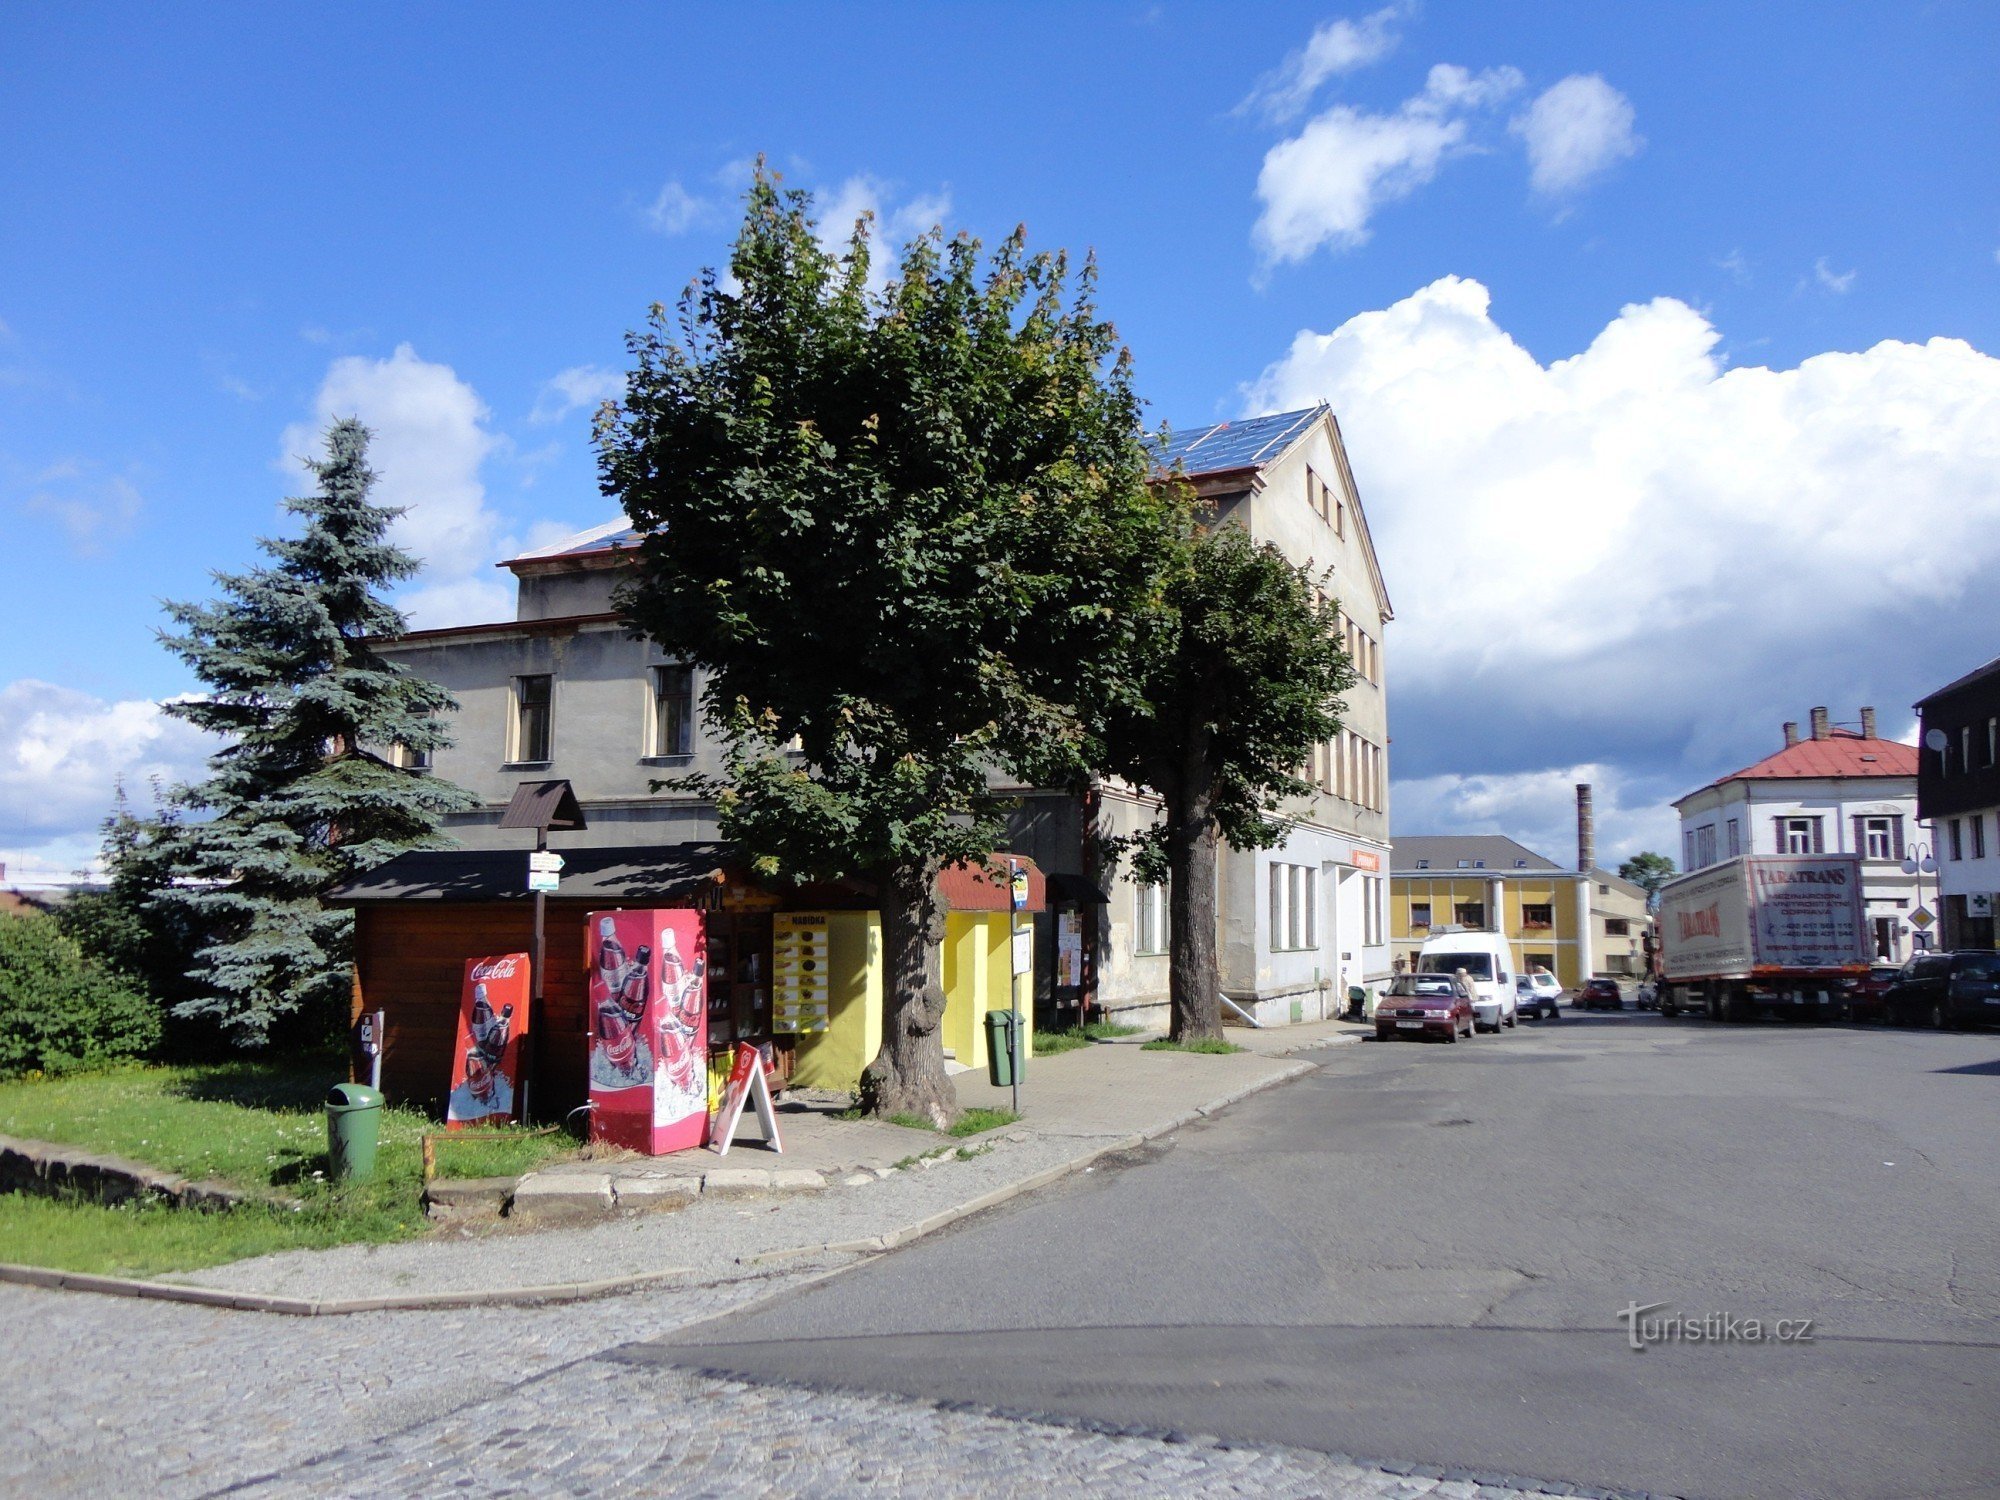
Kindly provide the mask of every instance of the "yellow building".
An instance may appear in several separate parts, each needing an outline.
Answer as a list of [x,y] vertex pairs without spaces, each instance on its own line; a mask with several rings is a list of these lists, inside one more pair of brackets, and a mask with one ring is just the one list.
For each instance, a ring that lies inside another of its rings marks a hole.
[[1522,966],[1547,968],[1565,989],[1573,989],[1594,973],[1590,881],[1502,836],[1399,837],[1394,841],[1389,920],[1392,958],[1400,970],[1409,968],[1426,937],[1448,926],[1497,931],[1508,940]]

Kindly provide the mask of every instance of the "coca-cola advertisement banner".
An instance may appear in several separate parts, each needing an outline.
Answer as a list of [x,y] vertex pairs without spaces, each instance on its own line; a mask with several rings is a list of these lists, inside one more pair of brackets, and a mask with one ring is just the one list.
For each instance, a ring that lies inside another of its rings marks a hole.
[[507,1124],[519,1119],[518,1100],[522,1041],[528,1026],[530,986],[530,957],[525,953],[469,959],[465,966],[454,1066],[447,1111],[447,1129],[455,1130],[478,1124]]
[[588,999],[591,1014],[589,1066],[592,1138],[653,1155],[704,1145],[708,1125],[704,915],[688,908],[591,913],[587,919]]

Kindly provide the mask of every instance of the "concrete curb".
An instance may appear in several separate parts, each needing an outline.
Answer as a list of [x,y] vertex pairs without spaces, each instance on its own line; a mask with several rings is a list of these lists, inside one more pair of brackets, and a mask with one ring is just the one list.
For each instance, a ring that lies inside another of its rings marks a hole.
[[1109,1139],[1069,1159],[900,1228],[860,1240],[828,1242],[761,1252],[742,1263],[756,1265],[820,1254],[881,1254],[1092,1166],[1102,1158],[1133,1149],[1192,1124],[1250,1096],[1313,1071],[1314,1064],[1300,1062],[1292,1065],[1273,1077],[1188,1112],[1152,1129]]
[[597,1281],[348,1299],[300,1299],[174,1283],[66,1271],[0,1262],[0,1282],[207,1306],[299,1317],[332,1316],[381,1311],[405,1311],[512,1305],[544,1305],[570,1302],[630,1291],[694,1274],[689,1268],[670,1268]]
[[[597,1281],[350,1299],[301,1299],[142,1279],[107,1276],[0,1262],[0,1282],[299,1317],[334,1316],[371,1312],[568,1303],[634,1291],[694,1274],[689,1268],[670,1268]],[[738,1264],[762,1268],[776,1262],[833,1254],[868,1256],[894,1249],[1085,1169],[1106,1156],[1133,1149],[1210,1116],[1253,1095],[1313,1071],[1315,1064],[1298,1062],[1263,1080],[1146,1130],[1109,1139],[1076,1156],[901,1227],[859,1240],[818,1243],[761,1252],[738,1260]]]

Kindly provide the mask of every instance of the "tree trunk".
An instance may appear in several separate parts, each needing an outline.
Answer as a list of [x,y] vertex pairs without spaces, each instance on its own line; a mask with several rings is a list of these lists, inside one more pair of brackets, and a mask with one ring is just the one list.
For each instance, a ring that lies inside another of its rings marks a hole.
[[945,1071],[940,1027],[946,1003],[942,979],[942,944],[946,917],[937,890],[938,863],[934,860],[908,862],[891,870],[884,885],[882,910],[885,965],[883,1040],[880,1051],[861,1076],[861,1107],[873,1115],[914,1114],[941,1128],[953,1122],[959,1113],[955,1092]]
[[1194,786],[1166,799],[1168,864],[1169,868],[1171,1040],[1221,1039],[1222,1034],[1219,963],[1216,948],[1218,830],[1211,809],[1207,778],[1200,776]]

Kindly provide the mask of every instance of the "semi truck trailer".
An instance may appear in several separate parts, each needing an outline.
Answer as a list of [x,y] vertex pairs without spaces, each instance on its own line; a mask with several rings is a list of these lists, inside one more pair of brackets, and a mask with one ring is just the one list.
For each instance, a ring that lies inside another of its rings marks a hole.
[[1760,1014],[1827,1022],[1841,1012],[1846,981],[1867,974],[1866,926],[1860,858],[1855,855],[1743,856],[1687,874],[1662,888],[1658,918],[1660,945],[1660,1009],[1668,1018],[1689,1010],[1717,1020],[1746,1021]]

